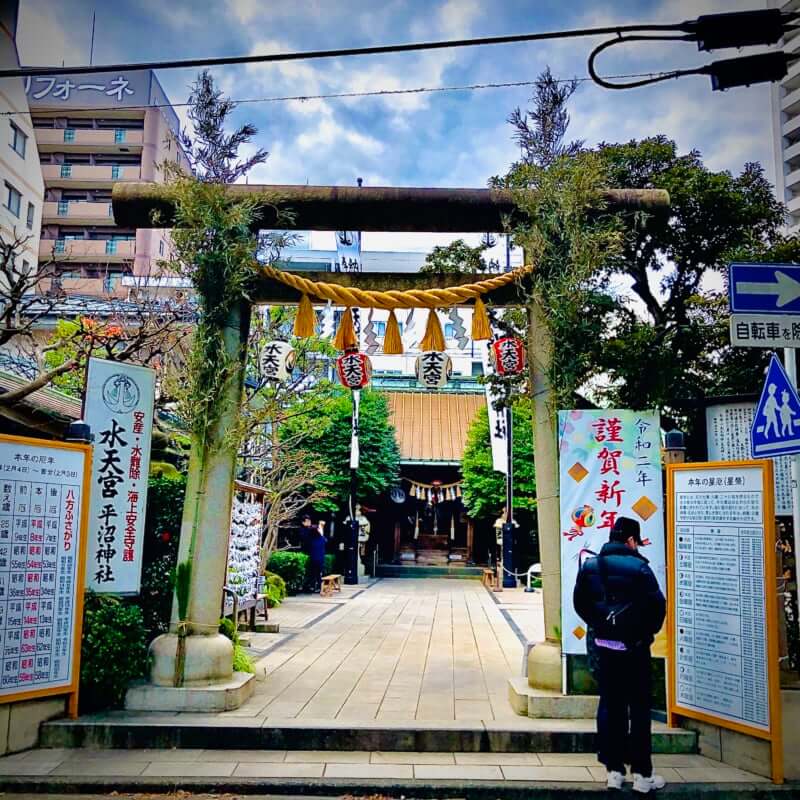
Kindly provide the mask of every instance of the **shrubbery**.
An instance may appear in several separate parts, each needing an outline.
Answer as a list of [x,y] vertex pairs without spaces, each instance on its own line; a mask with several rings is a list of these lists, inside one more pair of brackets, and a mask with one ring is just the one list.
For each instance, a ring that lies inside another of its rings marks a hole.
[[270,609],[279,605],[287,595],[287,588],[284,579],[278,574],[271,572],[266,572],[265,577],[266,581],[264,591],[267,596],[267,604]]
[[337,558],[335,554],[326,554],[324,557],[323,575],[329,575],[335,573],[336,569],[336,562]]
[[93,711],[104,708],[122,706],[126,691],[131,681],[144,676],[147,668],[148,638],[142,611],[139,606],[113,597],[87,592],[85,598],[81,651],[80,692],[79,697],[81,712]]
[[289,551],[278,551],[271,554],[267,567],[270,572],[275,573],[283,579],[288,595],[294,595],[301,591],[304,584],[309,557],[307,554]]

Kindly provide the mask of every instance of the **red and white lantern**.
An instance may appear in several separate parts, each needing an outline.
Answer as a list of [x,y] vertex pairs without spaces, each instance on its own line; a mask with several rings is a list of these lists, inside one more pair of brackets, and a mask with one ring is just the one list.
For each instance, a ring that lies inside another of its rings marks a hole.
[[361,389],[369,383],[372,370],[372,366],[369,357],[365,354],[354,351],[350,351],[337,358],[337,372],[339,379],[343,386],[354,390]]
[[491,356],[495,372],[502,376],[515,376],[521,374],[525,368],[526,360],[524,343],[517,337],[504,337],[493,342],[491,346]]
[[452,360],[447,354],[436,351],[427,351],[417,357],[415,369],[418,382],[428,389],[436,389],[444,387],[452,375]]

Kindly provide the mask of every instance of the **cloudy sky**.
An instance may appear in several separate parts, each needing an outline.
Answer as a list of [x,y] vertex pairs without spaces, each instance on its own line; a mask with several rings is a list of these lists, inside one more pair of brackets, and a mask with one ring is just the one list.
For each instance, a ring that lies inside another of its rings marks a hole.
[[[114,4],[85,0],[22,0],[18,47],[23,64],[85,64],[88,60],[92,12],[97,11],[94,63],[101,63],[332,48],[648,22],[676,22],[709,12],[761,7],[764,0],[577,0],[571,3],[545,0],[264,0],[118,0]],[[517,88],[386,96],[369,98],[247,103],[236,109],[236,121],[250,120],[259,127],[258,144],[270,150],[269,161],[252,172],[251,182],[278,183],[353,184],[358,176],[368,185],[484,186],[491,175],[502,173],[517,154],[506,119],[513,107],[526,105],[531,89]],[[663,133],[675,139],[682,150],[699,149],[710,167],[738,172],[746,161],[762,161],[771,180],[774,174],[769,88],[761,86],[712,93],[709,78],[697,76],[646,88],[614,93],[582,81],[571,103],[571,135],[591,143],[621,141]],[[548,64],[557,78],[586,77],[586,55],[599,38],[271,65],[214,68],[213,73],[221,88],[234,100],[533,80]],[[606,74],[625,74],[699,65],[732,53],[699,54],[694,44],[620,46],[601,58],[599,65]],[[194,71],[160,71],[159,77],[173,103],[185,102]],[[429,245],[433,239],[374,234],[365,238],[365,247],[404,249]],[[314,242],[324,247],[324,236]]]

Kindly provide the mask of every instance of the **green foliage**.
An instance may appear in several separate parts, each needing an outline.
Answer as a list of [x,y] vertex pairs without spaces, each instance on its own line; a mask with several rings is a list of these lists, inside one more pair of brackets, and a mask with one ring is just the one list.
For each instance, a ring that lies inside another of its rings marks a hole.
[[267,603],[270,608],[278,606],[284,600],[287,595],[287,590],[286,583],[280,575],[272,572],[265,572],[266,581],[265,588],[265,593],[267,596]]
[[[286,422],[281,431],[281,437],[291,438],[298,446],[316,454],[325,467],[325,472],[317,477],[317,483],[329,494],[313,503],[317,511],[336,511],[346,506],[350,490],[350,476],[349,459],[351,439],[352,392],[336,390],[322,403],[315,399],[315,415],[299,414]],[[396,482],[399,466],[399,450],[393,429],[389,422],[388,404],[383,396],[371,390],[361,390],[359,431],[360,449],[360,464],[357,474],[359,501],[371,499],[379,495]],[[302,411],[302,400],[298,405],[298,411]]]
[[423,265],[419,271],[428,274],[455,273],[457,274],[483,272],[487,271],[487,265],[482,255],[486,248],[482,245],[472,247],[468,245],[462,239],[458,239],[445,246],[435,246],[427,256]]
[[[77,357],[79,351],[74,341],[79,334],[80,325],[72,320],[57,320],[55,328],[48,341],[48,349],[44,355],[44,365],[47,370],[54,369],[69,360]],[[74,370],[55,377],[52,382],[53,387],[71,396],[78,398],[82,396],[85,374],[79,370]]]
[[271,555],[267,565],[269,571],[278,575],[285,583],[285,588],[289,595],[297,594],[303,587],[309,558],[307,554],[289,551],[276,551]]
[[336,561],[337,559],[335,554],[328,553],[324,557],[323,575],[328,575],[334,573],[336,568]]
[[[485,408],[481,408],[470,428],[462,462],[463,488],[463,503],[468,514],[473,518],[494,521],[506,507],[505,475],[493,470],[488,413]],[[533,458],[533,438],[531,418],[531,402],[526,397],[512,407],[513,431],[514,511],[523,512],[527,522],[536,506],[535,478]]]
[[234,622],[230,619],[226,617],[222,617],[219,622],[219,632],[225,636],[235,644],[238,642],[238,634]]
[[254,663],[244,647],[239,642],[235,642],[233,654],[233,672],[243,672],[255,674],[255,667]]
[[87,592],[85,597],[80,670],[80,706],[83,713],[122,705],[129,682],[144,676],[147,666],[147,635],[141,609],[136,605],[122,601],[114,597]]
[[142,581],[139,600],[145,625],[148,632],[148,640],[152,640],[157,636],[168,631],[170,623],[175,574],[175,564],[174,557],[168,553],[159,557],[150,563],[143,566]]
[[180,621],[185,621],[187,617],[190,585],[191,578],[192,564],[189,560],[177,564],[175,572],[175,592],[178,604],[178,616]]

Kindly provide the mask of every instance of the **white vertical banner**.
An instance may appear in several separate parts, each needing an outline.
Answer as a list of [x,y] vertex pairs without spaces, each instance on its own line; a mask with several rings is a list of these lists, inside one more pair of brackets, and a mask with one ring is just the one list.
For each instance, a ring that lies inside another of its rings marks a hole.
[[[488,382],[485,385],[485,392],[489,422],[493,469],[504,474],[507,474],[507,453],[508,443],[506,427],[506,416],[504,408],[498,411],[494,406],[501,398],[501,393]],[[479,342],[482,360],[484,376],[494,375],[494,371],[490,357],[491,341]]]
[[360,402],[360,390],[352,390],[353,408],[351,427],[351,442],[350,465],[350,469],[358,469],[360,460],[359,437],[359,424]]
[[336,231],[336,238],[338,271],[347,272],[362,272],[361,253],[361,232],[357,231]]
[[140,590],[145,519],[153,419],[155,374],[153,370],[139,366],[90,358],[86,394],[85,418],[94,436],[86,582],[86,587],[100,593],[135,594]]
[[[643,543],[639,551],[648,560],[662,590],[666,595],[666,569],[661,457],[660,419],[658,413],[623,410],[559,411],[558,426],[560,489],[562,603],[562,640],[564,653],[585,654],[585,625],[574,609],[573,594],[580,562],[590,552],[597,554],[606,542],[617,517],[624,516],[639,521]],[[666,630],[662,629],[653,648],[653,656],[666,657]]]

